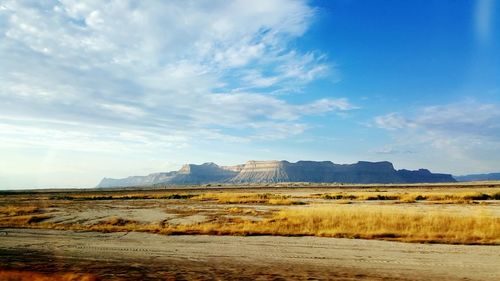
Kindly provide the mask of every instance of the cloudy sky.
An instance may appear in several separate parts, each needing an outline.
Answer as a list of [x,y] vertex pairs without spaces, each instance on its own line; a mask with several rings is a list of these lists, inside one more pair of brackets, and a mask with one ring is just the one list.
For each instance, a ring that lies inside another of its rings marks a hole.
[[42,187],[94,187],[102,177],[122,177],[177,169],[184,163],[214,162],[227,165],[241,163],[247,160],[330,160],[337,163],[389,160],[398,168],[428,168],[433,171],[460,174],[500,171],[500,5],[493,0],[463,1],[309,1],[268,0],[256,1],[92,1],[54,0],[39,1],[0,0],[0,189]]

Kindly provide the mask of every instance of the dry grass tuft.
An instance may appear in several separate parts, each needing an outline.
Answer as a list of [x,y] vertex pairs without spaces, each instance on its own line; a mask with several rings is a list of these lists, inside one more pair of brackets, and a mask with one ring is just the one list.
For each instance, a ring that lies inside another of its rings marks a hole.
[[36,206],[28,205],[30,206],[23,206],[9,205],[0,207],[0,226],[19,225],[27,225],[41,222],[52,217],[48,215],[42,214],[44,210]]
[[39,207],[35,206],[20,206],[10,205],[8,206],[4,206],[0,207],[0,215],[7,216],[15,216],[26,215],[36,213],[38,213],[42,211]]
[[60,274],[46,274],[29,271],[0,270],[0,280],[9,281],[98,281],[99,279],[93,275],[87,274],[66,273]]
[[18,227],[23,227],[42,222],[50,218],[52,218],[52,216],[48,215],[25,215],[23,216],[1,217],[0,218],[0,227],[11,227],[9,226]]
[[229,208],[226,208],[225,211],[226,212],[229,214],[234,214],[247,215],[251,215],[255,216],[260,214],[259,213],[257,210],[250,208],[246,208],[233,207]]
[[123,226],[129,224],[138,224],[138,222],[136,221],[125,219],[118,217],[112,217],[108,219],[100,222],[97,224],[102,225],[121,226]]

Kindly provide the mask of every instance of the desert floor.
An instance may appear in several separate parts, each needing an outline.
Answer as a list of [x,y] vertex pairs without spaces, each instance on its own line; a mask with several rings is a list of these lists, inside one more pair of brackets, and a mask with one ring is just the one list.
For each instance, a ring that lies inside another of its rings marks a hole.
[[[373,240],[307,236],[301,234],[282,236],[237,231],[232,235],[189,235],[202,233],[206,224],[211,227],[224,225],[257,227],[273,221],[277,213],[317,207],[357,211],[361,208],[407,212],[414,214],[447,213],[454,218],[473,216],[487,217],[496,224],[500,223],[500,202],[497,198],[500,187],[496,184],[479,184],[472,186],[374,186],[366,187],[291,187],[199,188],[172,190],[140,191],[136,190],[9,193],[0,194],[0,279],[7,280],[9,272],[33,272],[45,274],[64,273],[91,274],[99,280],[500,280],[500,237],[490,237],[498,232],[498,224],[488,230],[488,246],[475,240],[459,245],[451,240],[436,241],[431,239],[425,243],[409,243],[397,241],[414,241],[391,235],[375,235]],[[341,194],[341,199],[330,199]]]
[[314,237],[287,237],[259,236],[247,237],[194,235],[170,236],[146,233],[109,233],[14,229],[3,229],[1,233],[0,258],[1,267],[46,272],[86,272],[95,273],[104,279],[153,280],[188,280],[192,279],[209,280],[232,280],[236,279],[257,280],[277,280],[290,279],[313,280],[500,280],[500,257],[499,248],[495,246],[478,246],[419,244],[382,241]]

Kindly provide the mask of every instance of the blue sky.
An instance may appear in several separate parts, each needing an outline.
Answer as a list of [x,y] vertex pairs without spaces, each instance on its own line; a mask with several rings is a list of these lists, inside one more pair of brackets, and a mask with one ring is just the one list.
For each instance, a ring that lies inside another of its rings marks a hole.
[[464,1],[193,1],[4,1],[0,6],[0,188],[65,187],[94,187],[102,177],[121,177],[178,169],[184,163],[214,162],[229,165],[251,160],[330,160],[336,163],[352,163],[359,160],[392,161],[397,168],[428,168],[433,171],[457,174],[500,171],[500,5],[492,0]]

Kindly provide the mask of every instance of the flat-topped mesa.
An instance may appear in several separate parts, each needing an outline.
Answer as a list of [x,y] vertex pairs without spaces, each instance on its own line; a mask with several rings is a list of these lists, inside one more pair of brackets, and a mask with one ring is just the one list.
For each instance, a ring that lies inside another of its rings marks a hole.
[[264,182],[266,183],[281,182],[291,181],[286,172],[286,168],[290,163],[286,161],[257,161],[251,160],[246,163],[241,171],[233,178],[229,181],[236,183],[249,183]]

